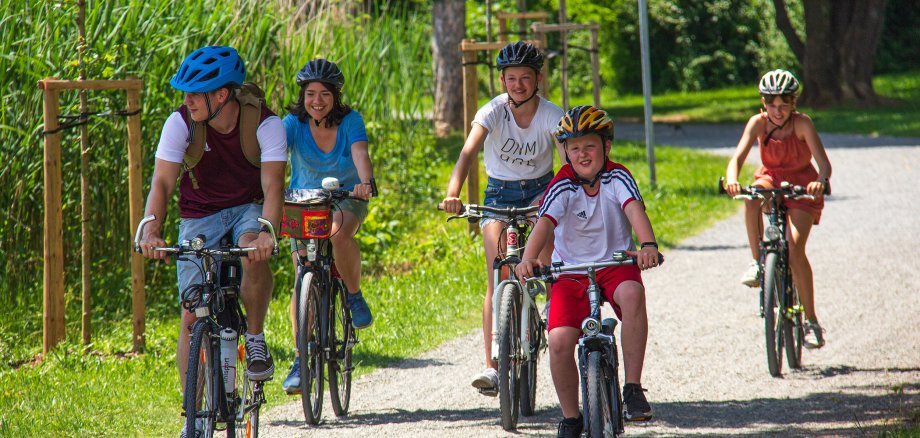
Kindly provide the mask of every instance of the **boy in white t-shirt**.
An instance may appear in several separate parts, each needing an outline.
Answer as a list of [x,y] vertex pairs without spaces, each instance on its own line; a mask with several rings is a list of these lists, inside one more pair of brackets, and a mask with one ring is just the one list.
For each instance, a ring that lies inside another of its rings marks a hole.
[[[653,414],[640,385],[648,328],[644,291],[640,271],[658,266],[658,251],[653,230],[635,181],[625,167],[608,159],[613,137],[613,122],[604,111],[591,106],[581,106],[569,110],[559,123],[555,138],[563,145],[567,162],[555,176],[542,200],[538,222],[535,226],[516,272],[520,278],[532,277],[534,267],[545,264],[538,259],[539,249],[554,236],[555,242],[552,261],[567,264],[589,263],[609,259],[614,252],[624,250],[637,257],[637,265],[605,268],[597,271],[597,280],[607,301],[611,303],[622,324],[621,337],[626,385],[623,389],[627,420],[642,421],[650,419]],[[581,435],[583,423],[578,405],[579,375],[573,352],[581,334],[580,324],[589,313],[588,298],[584,292],[587,285],[587,275],[576,274],[564,276],[572,281],[558,281],[553,284],[548,323],[551,373],[564,417],[559,424],[558,437],[577,437]],[[632,230],[642,244],[639,251],[635,251]]]
[[[497,55],[497,66],[501,73],[501,80],[507,92],[496,97],[479,109],[472,123],[471,129],[452,174],[442,206],[446,213],[457,214],[463,206],[459,196],[465,178],[480,149],[484,149],[483,154],[488,181],[483,204],[492,207],[525,207],[537,204],[553,176],[553,149],[557,150],[561,159],[563,153],[561,147],[554,140],[553,135],[563,110],[537,94],[544,57],[536,47],[525,42],[507,44]],[[472,385],[486,395],[495,396],[498,392],[497,364],[492,358],[492,327],[494,278],[491,274],[493,261],[505,244],[500,239],[504,225],[487,215],[480,223],[485,251],[487,287],[483,305],[483,331],[486,370],[474,377]],[[544,256],[548,261],[550,249],[546,249]]]

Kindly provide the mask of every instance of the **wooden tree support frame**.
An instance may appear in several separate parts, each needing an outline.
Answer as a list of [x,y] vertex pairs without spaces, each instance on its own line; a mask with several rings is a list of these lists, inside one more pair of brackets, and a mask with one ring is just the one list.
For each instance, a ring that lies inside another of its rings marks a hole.
[[[508,35],[508,20],[519,20],[519,31],[523,33],[526,28],[526,20],[535,20],[534,24],[544,24],[549,15],[548,13],[540,11],[534,11],[532,12],[516,12],[512,13],[506,12],[500,12],[496,14],[499,25],[499,41],[506,44],[509,42]],[[541,93],[544,97],[548,96],[550,91],[548,63],[544,63],[542,70],[543,80],[540,85]],[[548,47],[548,43],[545,34],[539,35],[535,34],[533,39],[541,42],[539,47],[544,49]]]
[[599,71],[598,44],[598,35],[599,25],[595,23],[581,24],[573,23],[553,24],[533,23],[531,27],[536,39],[546,41],[546,34],[550,32],[559,32],[563,40],[563,50],[561,56],[561,71],[562,105],[564,110],[569,110],[568,77],[568,62],[566,33],[571,31],[590,30],[590,39],[591,45],[589,49],[592,70],[593,94],[594,106],[600,108],[600,91],[601,85]]
[[[472,122],[478,109],[478,89],[477,60],[479,52],[485,51],[489,52],[501,49],[508,43],[502,42],[479,42],[469,39],[464,39],[460,45],[463,67],[464,140],[469,136]],[[477,204],[479,197],[479,156],[478,151],[471,164],[467,179],[467,203]],[[468,226],[471,232],[478,233],[479,229],[478,224],[472,223]],[[530,40],[530,43],[540,49],[544,47],[543,42]],[[546,73],[543,74],[543,83],[547,82]]]
[[[44,135],[44,206],[45,210],[44,227],[44,272],[43,352],[46,353],[65,338],[64,309],[64,267],[63,252],[61,150],[61,131]],[[142,161],[140,111],[142,80],[135,78],[124,80],[60,80],[49,78],[37,82],[44,94],[44,131],[55,131],[59,126],[60,104],[60,93],[64,90],[124,90],[127,94],[127,112],[136,114],[127,116],[127,141],[130,221],[131,225],[139,223],[143,212],[142,185]],[[145,277],[143,259],[140,254],[132,254],[131,262],[132,280],[133,344],[134,351],[141,351],[144,347],[145,313]]]

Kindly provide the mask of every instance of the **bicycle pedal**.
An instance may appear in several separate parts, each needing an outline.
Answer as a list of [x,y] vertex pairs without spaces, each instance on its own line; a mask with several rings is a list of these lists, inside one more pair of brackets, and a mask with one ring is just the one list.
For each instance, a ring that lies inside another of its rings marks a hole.
[[499,392],[497,388],[479,388],[479,393],[483,395],[491,397],[495,397],[498,396],[498,392]]

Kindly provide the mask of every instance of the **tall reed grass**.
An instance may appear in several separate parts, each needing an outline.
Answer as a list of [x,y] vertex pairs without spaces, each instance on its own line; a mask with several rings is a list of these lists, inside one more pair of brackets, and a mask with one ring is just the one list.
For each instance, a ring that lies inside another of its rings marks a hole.
[[[183,58],[197,47],[213,44],[236,46],[246,62],[249,78],[266,88],[268,105],[280,115],[296,95],[295,74],[306,61],[322,56],[337,62],[346,74],[345,101],[361,112],[367,122],[378,182],[385,195],[371,204],[373,213],[363,229],[364,248],[371,264],[378,264],[385,249],[408,224],[389,218],[404,205],[411,205],[429,191],[431,144],[427,122],[418,121],[419,102],[430,101],[430,67],[428,18],[393,7],[375,15],[346,13],[326,1],[301,2],[242,0],[124,0],[88,2],[86,16],[88,79],[123,79],[132,75],[143,79],[142,124],[144,192],[146,196],[160,130],[168,115],[181,104],[182,95],[167,83]],[[0,115],[0,248],[0,304],[19,315],[0,324],[0,362],[7,363],[28,351],[12,345],[23,335],[40,340],[42,299],[43,177],[42,95],[36,81],[48,77],[77,79],[76,0],[3,0],[0,22],[0,70],[3,74]],[[91,156],[91,230],[94,323],[127,318],[130,311],[130,241],[132,232],[128,217],[127,194],[126,132],[123,118],[90,118]],[[62,158],[65,266],[69,333],[76,333],[80,284],[79,149],[78,129],[62,132]],[[151,313],[174,314],[174,267],[147,263],[148,307]],[[125,109],[123,92],[90,93],[90,111],[115,111]],[[78,113],[78,94],[62,93],[62,113]],[[170,202],[167,240],[174,240],[177,220],[176,202]],[[276,285],[293,284],[286,268],[280,268]],[[288,3],[310,4],[309,10]]]

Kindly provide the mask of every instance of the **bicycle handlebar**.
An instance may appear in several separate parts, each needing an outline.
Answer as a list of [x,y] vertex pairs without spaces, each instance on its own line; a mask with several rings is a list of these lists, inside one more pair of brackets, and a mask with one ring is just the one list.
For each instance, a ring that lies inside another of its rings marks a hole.
[[[539,267],[534,268],[535,277],[525,278],[525,283],[533,281],[553,281],[552,275],[573,271],[583,271],[592,268],[601,268],[615,266],[634,265],[638,259],[634,256],[628,256],[622,251],[614,252],[613,259],[603,261],[568,265],[556,264]],[[662,265],[664,261],[664,257],[660,252],[658,255],[658,266]]]
[[[215,248],[213,249],[200,248],[195,249],[191,241],[184,241],[177,245],[168,247],[155,247],[151,250],[165,252],[178,255],[192,254],[199,255],[226,256],[240,257],[247,256],[249,252],[255,251],[257,248],[247,247],[242,248],[232,247]],[[140,245],[140,237],[146,224],[157,219],[155,215],[148,215],[139,222],[136,232],[134,242],[134,251],[138,253],[142,253]],[[268,228],[273,240],[273,255],[278,255],[278,243],[274,228],[270,221],[260,217],[256,219]],[[200,236],[202,245],[204,240],[204,236]]]
[[[464,204],[461,213],[448,217],[447,221],[463,218],[473,218],[477,219],[482,218],[484,212],[493,213],[511,219],[530,214],[539,210],[539,206],[535,205],[521,208],[515,207],[492,207],[474,204]],[[443,202],[437,206],[439,211],[443,211]]]
[[[765,198],[765,194],[770,194],[779,195],[791,199],[801,199],[814,200],[815,197],[806,193],[805,187],[798,185],[793,185],[788,182],[784,181],[780,184],[780,188],[764,188],[756,186],[741,187],[741,194],[734,196],[733,199],[761,199]],[[727,194],[724,184],[724,177],[719,177],[719,194]]]

